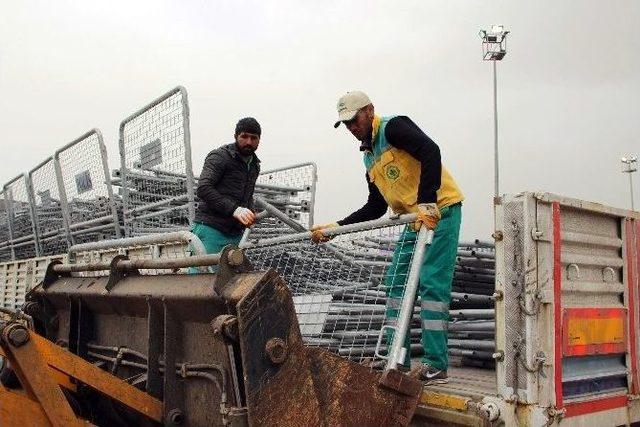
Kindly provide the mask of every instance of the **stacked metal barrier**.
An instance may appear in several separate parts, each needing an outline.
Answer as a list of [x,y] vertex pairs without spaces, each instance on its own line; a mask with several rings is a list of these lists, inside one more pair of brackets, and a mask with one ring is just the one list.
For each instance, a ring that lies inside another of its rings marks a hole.
[[101,133],[95,129],[81,136],[56,152],[54,158],[59,167],[58,172],[58,182],[61,193],[62,211],[68,225],[69,241],[73,244],[120,237],[120,228],[114,198],[110,181],[106,150]]
[[4,262],[8,261],[12,259],[12,251],[9,241],[10,243],[11,238],[9,232],[9,219],[6,208],[7,208],[7,200],[5,196],[4,191],[0,188],[0,262]]
[[120,126],[120,151],[121,167],[113,172],[113,184],[119,187],[123,202],[123,219],[126,236],[136,236],[154,233],[188,229],[195,212],[195,186],[191,158],[188,103],[186,90],[181,87],[176,87],[125,119]]
[[303,163],[270,170],[262,171],[257,180],[255,194],[263,197],[290,217],[308,229],[313,225],[313,217],[317,176],[317,166],[313,163]]
[[[56,152],[30,171],[7,184],[0,195],[3,205],[0,211],[0,260],[20,259],[64,253],[72,244],[116,238],[122,235],[136,236],[189,229],[197,206],[195,196],[196,180],[192,171],[187,93],[183,87],[176,87],[122,121],[120,127],[120,168],[113,170],[113,178],[109,178],[106,151],[100,132],[96,130],[88,132]],[[268,215],[251,230],[251,239],[277,235],[309,227],[312,223],[317,170],[312,162],[262,172],[258,179],[255,194],[279,211],[276,215]],[[113,194],[112,185],[118,188],[118,195]],[[291,220],[300,226],[291,228]]]
[[37,254],[37,248],[38,244],[34,225],[32,208],[33,204],[29,183],[26,175],[22,174],[8,182],[4,187],[5,202],[7,219],[9,242],[13,258],[20,259],[35,257]]
[[50,157],[29,172],[29,180],[31,184],[35,208],[34,211],[34,218],[40,245],[40,255],[51,255],[64,253],[69,246],[67,230],[64,220],[62,204],[55,167],[54,157]]
[[313,211],[314,207],[317,177],[317,166],[313,163],[304,163],[261,172],[257,180],[254,195],[255,202],[254,211],[259,212],[264,212],[265,217],[255,223],[253,227],[245,231],[243,241],[253,242],[262,239],[309,229],[313,223]]

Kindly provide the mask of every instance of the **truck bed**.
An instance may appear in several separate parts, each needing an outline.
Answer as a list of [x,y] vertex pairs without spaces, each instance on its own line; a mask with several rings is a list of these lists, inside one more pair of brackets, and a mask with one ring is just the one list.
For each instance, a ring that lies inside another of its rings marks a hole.
[[428,390],[444,394],[469,397],[475,400],[480,400],[485,396],[491,395],[493,396],[497,394],[496,374],[495,370],[470,367],[450,367],[448,371],[449,379],[449,383],[429,386]]

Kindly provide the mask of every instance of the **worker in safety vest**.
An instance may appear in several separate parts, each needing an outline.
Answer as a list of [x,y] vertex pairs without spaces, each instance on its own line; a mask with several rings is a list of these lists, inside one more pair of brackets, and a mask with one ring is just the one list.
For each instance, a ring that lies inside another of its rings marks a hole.
[[[417,222],[406,226],[395,248],[392,263],[384,276],[387,289],[386,324],[395,325],[399,312],[409,267],[417,236],[417,231],[422,224],[435,231],[432,243],[426,252],[420,274],[418,293],[421,299],[422,343],[424,350],[421,378],[428,384],[447,382],[448,357],[447,344],[447,330],[452,279],[454,272],[461,219],[461,203],[464,197],[460,189],[447,169],[442,165],[439,147],[407,116],[380,117],[374,113],[374,107],[367,95],[360,91],[350,91],[340,98],[337,105],[339,119],[335,124],[336,129],[342,122],[361,143],[369,193],[367,202],[364,206],[336,223],[312,226],[313,241],[320,242],[329,240],[321,230],[332,227],[376,219],[384,215],[389,207],[397,214],[418,213]],[[404,344],[410,356],[410,333]],[[394,336],[390,332],[386,339],[389,345]],[[410,363],[409,355],[403,367],[408,368]]]

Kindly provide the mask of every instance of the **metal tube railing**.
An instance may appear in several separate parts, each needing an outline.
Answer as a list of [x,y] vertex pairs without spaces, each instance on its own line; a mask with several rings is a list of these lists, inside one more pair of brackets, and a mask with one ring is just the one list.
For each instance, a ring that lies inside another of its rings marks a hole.
[[386,370],[395,369],[399,364],[404,363],[407,356],[407,352],[403,345],[411,322],[419,280],[420,273],[427,245],[430,245],[433,238],[433,230],[428,230],[426,226],[422,226],[419,231],[415,245],[412,259],[400,310],[396,327],[387,326],[387,328],[395,328],[394,337],[388,355]]
[[[406,214],[375,220],[362,222],[335,227],[327,228],[323,230],[323,234],[329,238],[344,234],[397,225],[407,224],[416,220],[417,214]],[[297,242],[311,239],[312,235],[312,231],[306,231],[267,239],[262,239],[254,243],[247,243],[241,248],[246,249],[268,246]]]
[[137,246],[165,244],[171,242],[183,242],[191,245],[194,252],[198,255],[206,255],[206,250],[200,238],[188,231],[176,231],[168,233],[160,233],[134,237],[100,241],[73,245],[69,248],[68,255],[70,259],[77,253],[82,252],[96,251],[126,247]]
[[221,254],[210,254],[174,259],[155,259],[119,260],[114,263],[110,262],[104,262],[81,264],[57,264],[52,267],[54,272],[61,273],[81,272],[110,270],[112,268],[119,270],[150,269],[152,270],[165,269],[175,270],[176,269],[192,267],[202,267],[220,264]]

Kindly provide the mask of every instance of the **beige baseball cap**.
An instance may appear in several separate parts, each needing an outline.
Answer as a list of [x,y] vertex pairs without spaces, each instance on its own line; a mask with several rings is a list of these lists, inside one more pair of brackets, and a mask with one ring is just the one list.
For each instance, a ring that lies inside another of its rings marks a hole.
[[334,128],[337,128],[341,122],[353,119],[358,111],[362,108],[372,103],[371,102],[368,96],[364,92],[355,90],[357,91],[351,91],[340,97],[337,104],[337,109],[339,116],[339,120],[334,124]]

